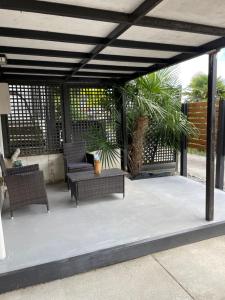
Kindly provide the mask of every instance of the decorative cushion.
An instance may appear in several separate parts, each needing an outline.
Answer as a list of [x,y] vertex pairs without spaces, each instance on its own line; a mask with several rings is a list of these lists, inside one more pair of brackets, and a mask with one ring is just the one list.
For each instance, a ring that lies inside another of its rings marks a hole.
[[77,172],[82,171],[92,171],[93,169],[93,165],[89,163],[83,162],[79,162],[81,163],[68,163],[67,165],[68,169],[71,173],[71,171]]

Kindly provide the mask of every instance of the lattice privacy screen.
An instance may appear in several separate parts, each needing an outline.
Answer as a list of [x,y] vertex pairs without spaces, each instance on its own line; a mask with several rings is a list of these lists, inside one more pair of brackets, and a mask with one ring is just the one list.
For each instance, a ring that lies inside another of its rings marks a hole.
[[117,139],[117,133],[116,110],[115,101],[113,95],[113,89],[107,88],[106,89],[100,88],[82,88],[70,87],[69,89],[70,117],[72,129],[72,140],[76,140],[83,139],[89,142],[94,136],[98,139],[106,139],[112,143],[116,143]]
[[161,145],[159,140],[158,139],[155,134],[155,125],[151,123],[149,131],[147,134],[145,139],[145,143],[143,153],[143,161],[144,165],[149,165],[155,163],[166,163],[175,162],[176,160],[176,153],[173,148],[163,145]]
[[[71,140],[84,139],[88,141],[90,137],[97,139],[98,144],[103,139],[115,144],[120,138],[121,130],[118,110],[118,103],[113,95],[114,91],[112,88],[80,88],[72,86],[67,86],[66,96],[66,102],[68,106],[66,111],[62,111],[62,87],[59,85],[47,85],[15,84],[9,86],[12,112],[8,117],[7,126],[6,124],[8,156],[12,154],[16,148],[20,148],[22,156],[54,153],[58,153],[62,151],[63,136],[66,136],[62,122],[63,119],[69,120],[69,126],[71,134]],[[154,163],[175,162],[175,152],[170,148],[161,146],[154,138],[154,128],[150,128],[153,134],[149,134],[146,138],[143,156],[143,164],[148,165]]]
[[60,86],[24,85],[9,85],[11,108],[11,113],[8,117],[8,148],[9,154],[12,154],[16,148],[21,148],[21,155],[30,155],[52,153],[56,153],[60,151],[62,147],[62,129],[61,122],[62,118],[61,103],[61,91]]

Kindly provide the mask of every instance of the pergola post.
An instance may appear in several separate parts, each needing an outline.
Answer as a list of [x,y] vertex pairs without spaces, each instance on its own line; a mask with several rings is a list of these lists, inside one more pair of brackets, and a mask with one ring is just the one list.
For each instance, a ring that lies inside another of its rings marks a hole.
[[[187,140],[186,136],[182,135],[181,138],[180,156],[180,175],[183,176],[187,177]],[[181,110],[183,114],[187,116],[188,106],[188,104],[186,103],[182,103]]]
[[64,142],[71,142],[71,134],[72,136],[71,128],[71,124],[69,106],[69,99],[68,95],[67,86],[64,84],[62,84],[61,91],[62,99],[62,103],[63,121],[63,134]]
[[128,147],[127,132],[127,128],[126,111],[126,97],[122,91],[121,96],[121,120],[122,138],[122,147],[121,168],[125,171],[127,171],[128,161]]
[[221,100],[219,103],[219,114],[218,121],[217,140],[217,147],[216,151],[217,155],[216,160],[216,180],[215,187],[219,189],[223,190],[224,182],[224,165],[225,145],[225,100]]
[[121,87],[123,86],[117,86],[114,90],[114,91],[116,98],[116,108],[119,114],[119,125],[117,129],[117,138],[120,146],[121,152],[120,151],[121,157],[121,169],[125,171],[127,171],[127,166],[128,158],[127,160],[128,153],[127,149],[128,145],[127,138],[127,129],[126,110],[126,97],[123,92],[122,88]]
[[209,54],[209,59],[208,82],[208,95],[207,118],[207,138],[206,161],[206,220],[209,221],[213,220],[214,216],[214,169],[215,147],[215,117],[216,111],[215,107],[216,95],[217,68],[217,52],[215,51]]

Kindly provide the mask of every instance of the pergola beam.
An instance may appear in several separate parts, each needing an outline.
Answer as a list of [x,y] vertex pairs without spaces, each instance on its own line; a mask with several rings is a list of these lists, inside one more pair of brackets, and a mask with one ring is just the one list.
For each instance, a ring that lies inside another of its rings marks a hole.
[[[46,83],[46,82],[57,83],[63,84],[63,80],[65,76],[53,76],[55,75],[50,76],[44,75],[46,76],[40,75],[31,75],[22,74],[19,76],[16,74],[3,74],[5,75],[0,75],[0,78],[1,82],[11,82],[18,83],[23,82],[27,83],[28,82]],[[100,78],[77,77],[73,77],[66,83],[71,84],[80,84],[80,88],[83,84],[87,84],[88,87],[98,85],[106,86],[119,85],[117,84],[121,82],[115,78],[114,79]]]
[[[68,17],[77,18],[107,22],[123,24],[132,24],[134,19],[134,15],[126,13],[93,8],[72,5],[59,3],[55,3],[43,1],[25,0],[2,0],[0,4],[0,8],[5,9],[29,12],[45,14]],[[186,32],[203,34],[217,36],[225,36],[225,28],[181,21],[160,18],[152,17],[147,16],[136,22],[137,26],[170,30]]]
[[[12,28],[4,27],[0,27],[0,36],[16,38],[22,38],[34,40],[40,40],[62,42],[67,43],[93,45],[99,45],[96,47],[101,47],[102,51],[108,44],[113,47],[124,48],[152,50],[166,51],[181,52],[197,52],[197,47],[182,45],[178,45],[159,43],[146,42],[127,40],[112,38],[109,36],[105,38],[89,36],[63,33],[43,31],[24,29]],[[94,54],[96,50],[93,50],[91,58]],[[118,32],[117,37],[122,33]],[[97,51],[96,55],[100,52],[101,51]]]
[[[7,61],[7,65],[20,66],[29,66],[48,67],[67,68],[71,68],[76,65],[79,67],[80,63],[75,64],[66,62],[44,61],[32,60],[12,59],[8,59]],[[146,68],[131,66],[125,66],[109,65],[93,64],[89,64],[87,65],[86,65],[85,69],[94,70],[104,70],[131,71],[136,72],[134,71],[139,71],[144,72]]]
[[[69,73],[69,71],[48,69],[41,69],[23,68],[19,68],[9,67],[11,68],[2,67],[2,72],[5,74],[15,74],[13,73],[20,74],[49,74],[66,76],[67,73]],[[84,72],[80,71],[76,74],[79,76],[92,77],[100,78],[102,77],[106,77],[113,78],[111,77],[122,78],[126,78],[130,75],[129,74],[123,73],[118,73],[98,72]]]
[[166,43],[160,43],[146,42],[129,40],[116,39],[118,40],[114,40],[110,45],[112,47],[117,47],[128,48],[137,49],[156,50],[162,51],[181,52],[187,52],[194,53],[198,52],[198,47],[192,46],[168,44]]
[[0,9],[7,9],[12,10],[29,12],[45,14],[51,15],[68,17],[75,18],[80,18],[84,19],[100,21],[114,23],[130,23],[128,14],[119,12],[111,11],[100,9],[79,6],[60,3],[48,2],[44,1],[26,0],[2,0],[0,4]]
[[138,22],[137,26],[141,26],[153,28],[169,30],[185,32],[201,34],[216,36],[225,36],[225,28],[214,26],[212,26],[201,24],[187,22],[168,19],[159,18],[153,17],[145,17],[140,21]]
[[[89,58],[91,57],[91,53],[74,52],[70,51],[54,50],[30,48],[18,47],[4,46],[0,46],[0,53],[13,54],[23,55],[40,56],[54,57],[69,58]],[[169,63],[169,59],[164,58],[150,57],[145,57],[121,55],[98,54],[95,58],[95,60],[116,61],[125,62],[129,62],[150,63],[148,64],[153,63],[164,64]]]

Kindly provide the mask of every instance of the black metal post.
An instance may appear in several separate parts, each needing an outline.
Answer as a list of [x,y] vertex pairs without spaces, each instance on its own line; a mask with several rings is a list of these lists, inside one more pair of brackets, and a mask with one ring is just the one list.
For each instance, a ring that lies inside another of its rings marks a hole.
[[216,180],[215,187],[219,189],[223,190],[224,182],[224,166],[225,146],[225,100],[221,100],[219,103],[219,115],[218,119],[217,138],[217,147],[216,152],[217,154],[216,159]]
[[117,126],[117,139],[120,146],[121,152],[121,169],[125,171],[127,171],[127,161],[128,161],[127,157],[128,153],[127,149],[128,145],[127,138],[127,131],[126,112],[126,98],[122,90],[122,86],[117,86],[114,90],[115,95],[116,99],[116,108],[118,112],[119,116],[119,126]]
[[214,170],[215,148],[215,116],[216,112],[215,108],[216,94],[217,68],[217,52],[215,51],[209,54],[209,62],[208,85],[208,95],[207,118],[207,138],[206,161],[206,220],[209,221],[213,220],[214,216]]
[[127,128],[126,110],[126,97],[123,92],[122,94],[121,92],[121,116],[122,142],[123,142],[122,147],[122,153],[121,162],[121,166],[122,170],[127,171],[128,163],[128,145]]
[[68,94],[68,89],[66,85],[64,83],[62,86],[62,103],[63,121],[62,127],[63,129],[63,138],[64,142],[71,142],[72,130],[72,125],[70,115],[70,106]]
[[[182,135],[181,138],[180,156],[180,175],[183,176],[187,177],[187,140],[186,136]],[[183,114],[187,116],[188,110],[188,104],[186,103],[182,103],[181,110]]]

